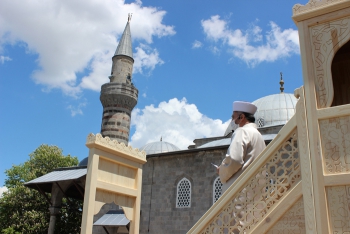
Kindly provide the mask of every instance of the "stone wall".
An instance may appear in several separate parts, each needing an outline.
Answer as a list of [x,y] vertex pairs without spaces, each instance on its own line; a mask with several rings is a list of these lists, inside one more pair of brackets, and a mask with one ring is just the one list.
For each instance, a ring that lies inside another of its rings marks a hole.
[[[151,233],[170,233],[174,234],[181,233],[186,233],[209,208],[213,203],[213,185],[214,181],[218,176],[215,169],[210,163],[220,164],[228,148],[221,148],[208,151],[204,150],[200,151],[196,150],[184,152],[183,154],[168,153],[160,154],[155,157],[153,155],[147,158],[147,162],[143,167],[143,176],[141,206],[140,234]],[[191,203],[190,208],[176,208],[176,195],[178,182],[185,177],[191,182]]]

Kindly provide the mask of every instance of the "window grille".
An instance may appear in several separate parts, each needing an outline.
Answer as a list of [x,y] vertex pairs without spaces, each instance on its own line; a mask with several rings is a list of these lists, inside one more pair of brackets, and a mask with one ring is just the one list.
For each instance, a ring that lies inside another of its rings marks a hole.
[[176,206],[178,208],[182,208],[191,207],[191,183],[188,179],[184,178],[178,182],[177,187]]
[[213,187],[213,204],[221,197],[222,193],[222,186],[223,184],[221,182],[220,177],[218,177],[214,180]]
[[259,127],[263,127],[264,125],[264,118],[259,118],[257,121],[258,128]]

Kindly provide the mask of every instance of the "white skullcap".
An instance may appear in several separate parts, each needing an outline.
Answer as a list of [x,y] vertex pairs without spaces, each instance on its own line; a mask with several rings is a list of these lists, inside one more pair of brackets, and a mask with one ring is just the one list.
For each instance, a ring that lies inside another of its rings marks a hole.
[[254,114],[256,112],[257,108],[254,104],[248,102],[240,101],[236,101],[234,102],[233,103],[233,111],[245,112],[247,113]]

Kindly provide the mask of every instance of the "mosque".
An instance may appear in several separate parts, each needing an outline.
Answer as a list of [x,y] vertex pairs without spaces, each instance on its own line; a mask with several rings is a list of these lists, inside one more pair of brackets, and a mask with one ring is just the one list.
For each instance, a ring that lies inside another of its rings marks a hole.
[[[147,163],[143,166],[141,202],[140,233],[186,233],[221,196],[221,182],[212,164],[220,164],[229,146],[232,133],[235,129],[230,124],[222,135],[208,138],[194,139],[194,144],[189,146],[187,150],[180,150],[175,144],[161,140],[157,142],[149,143],[139,149],[146,151]],[[132,82],[133,59],[129,17],[126,26],[112,61],[112,69],[109,83],[102,85],[100,99],[103,106],[103,114],[101,124],[101,135],[127,144],[129,139],[131,112],[137,103],[138,91]],[[56,217],[63,195],[79,198],[83,198],[88,157],[80,161],[79,167],[59,169],[25,184],[29,187],[46,192],[52,193],[52,200],[50,209],[51,217]],[[293,94],[284,93],[282,74],[280,80],[280,89],[279,93],[263,97],[253,102],[258,108],[255,117],[258,128],[266,144],[270,143],[275,137],[283,126],[291,119],[295,112],[297,100]],[[115,214],[119,204],[106,204],[94,218],[94,233],[127,233],[126,229],[112,223],[100,221],[107,214]],[[54,232],[50,222],[51,233]]]
[[[140,220],[139,233],[145,233],[287,233],[349,233],[350,182],[350,91],[350,0],[311,0],[305,5],[296,4],[293,8],[293,19],[298,27],[303,71],[304,86],[295,90],[295,95],[284,93],[282,75],[280,81],[281,87],[279,93],[263,97],[253,102],[258,108],[255,117],[258,128],[268,146],[230,188],[225,193],[221,194],[222,185],[212,164],[220,164],[228,148],[234,127],[228,126],[222,136],[198,139],[185,150],[180,150],[175,144],[162,141],[147,144],[141,148],[146,152],[147,163],[143,164]],[[103,106],[103,114],[101,128],[101,135],[127,144],[129,137],[131,112],[137,102],[138,91],[132,82],[132,71],[133,63],[129,16],[127,24],[113,59],[110,83],[102,85],[100,99]],[[78,167],[60,168],[25,184],[28,187],[39,190],[47,199],[50,206],[50,224],[48,234],[54,233],[55,218],[59,211],[63,195],[82,199],[84,195],[88,159],[83,159]],[[118,208],[117,204],[108,204],[104,205],[94,218],[93,233],[128,233],[128,221]],[[51,192],[51,201],[45,194]]]
[[[161,140],[141,147],[146,153],[147,162],[143,166],[142,181],[140,218],[139,233],[310,233],[349,233],[350,208],[350,94],[350,0],[311,0],[305,5],[296,4],[293,8],[293,19],[298,28],[303,71],[304,86],[295,90],[295,95],[284,93],[282,74],[280,81],[281,87],[279,93],[263,97],[253,102],[258,108],[255,117],[258,128],[268,146],[230,188],[225,193],[221,194],[222,185],[212,164],[220,164],[228,148],[232,131],[236,129],[228,126],[223,135],[209,138],[194,139],[194,144],[184,151],[176,147],[176,142],[165,142]],[[127,144],[129,139],[131,112],[137,103],[138,91],[132,82],[133,60],[129,18],[115,54],[112,59],[112,69],[109,83],[102,85],[100,98],[103,108],[101,131],[104,140],[114,139]],[[49,203],[50,219],[49,234],[54,233],[55,220],[61,206],[63,196],[84,199],[85,182],[92,172],[87,175],[88,158],[80,162],[79,167],[61,168],[26,183],[25,186],[38,190],[45,196]],[[95,216],[92,233],[129,233],[130,223],[138,224],[138,213],[136,222],[130,222],[116,204],[109,204],[105,204]],[[47,198],[46,193],[51,193],[51,199]],[[90,224],[81,226],[91,228]]]
[[[143,167],[143,175],[142,188],[140,233],[186,233],[209,208],[220,198],[222,185],[214,167],[211,163],[219,165],[224,157],[229,146],[233,129],[230,124],[223,135],[210,138],[194,139],[194,145],[189,146],[187,150],[181,150],[175,145],[169,142],[161,141],[149,143],[139,149],[145,150],[147,155],[147,162]],[[297,100],[294,95],[283,92],[283,81],[281,76],[281,89],[279,93],[263,97],[253,102],[258,108],[255,114],[256,122],[266,144],[269,144],[275,137],[281,128],[291,119],[294,114]]]

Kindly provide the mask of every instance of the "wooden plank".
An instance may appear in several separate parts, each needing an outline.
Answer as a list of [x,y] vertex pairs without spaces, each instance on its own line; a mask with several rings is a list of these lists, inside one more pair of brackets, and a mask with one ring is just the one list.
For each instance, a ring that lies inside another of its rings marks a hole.
[[100,156],[95,154],[94,150],[90,150],[89,153],[88,166],[87,171],[85,192],[84,196],[83,213],[81,228],[81,234],[91,234],[92,232],[93,221],[94,211],[94,205],[96,192],[97,176],[97,174],[99,157]]
[[119,164],[133,168],[140,168],[142,164],[139,163],[131,160],[133,158],[129,159],[125,157],[119,157],[119,155],[114,155],[111,153],[103,151],[99,149],[95,149],[94,147],[95,152],[102,158],[106,160],[114,161],[112,162],[118,161]]
[[278,203],[275,208],[274,208],[270,210],[269,211],[264,219],[259,222],[251,232],[251,234],[259,234],[267,232],[268,230],[272,228],[275,223],[284,215],[284,213],[288,211],[299,198],[303,195],[302,192],[302,183],[301,181],[295,186],[284,196],[282,198]]
[[325,186],[337,186],[350,185],[350,174],[329,174],[324,176]]
[[136,178],[137,169],[136,169],[122,165],[116,162],[112,162],[107,160],[101,159],[100,158],[98,176],[98,180],[108,183],[130,188],[135,189]]
[[96,189],[100,189],[105,190],[110,192],[114,192],[118,194],[126,195],[127,196],[136,197],[138,193],[137,189],[134,189],[125,187],[115,184],[108,183],[101,181],[97,181]]
[[[142,178],[142,170],[138,168],[136,180],[137,192],[136,200],[134,206],[134,210],[137,211],[141,210],[141,196]],[[135,212],[134,214],[134,218],[130,224],[130,233],[135,233],[135,230],[139,230],[140,222],[140,212]]]
[[329,231],[328,217],[327,201],[325,191],[325,187],[323,177],[323,167],[321,154],[319,146],[320,142],[319,129],[317,118],[317,106],[315,88],[315,81],[314,66],[312,52],[312,43],[309,26],[309,22],[305,21],[306,22],[298,23],[299,31],[303,36],[300,38],[300,42],[302,54],[302,61],[304,85],[305,103],[307,114],[307,128],[309,139],[310,154],[313,186],[314,205],[316,220],[316,227],[317,229],[315,233],[329,233]]
[[317,110],[317,115],[318,119],[329,119],[337,117],[348,116],[350,115],[350,105],[348,104],[349,105],[344,105],[332,107]]
[[[305,228],[307,233],[316,233],[316,220],[313,190],[312,168],[311,165],[310,153],[307,128],[305,104],[304,94],[304,90],[302,86],[298,91],[300,97],[296,107],[297,128],[298,132],[298,146],[301,166],[302,188],[304,196],[303,196],[305,219]],[[298,36],[302,38],[302,34]]]

